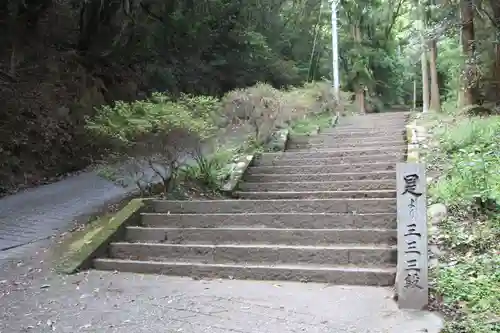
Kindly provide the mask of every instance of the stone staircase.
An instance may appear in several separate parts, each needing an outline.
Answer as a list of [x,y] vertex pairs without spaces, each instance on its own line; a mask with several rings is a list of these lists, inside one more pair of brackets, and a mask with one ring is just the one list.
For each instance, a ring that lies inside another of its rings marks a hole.
[[396,259],[396,186],[395,167],[397,162],[403,160],[406,150],[404,131],[407,113],[397,112],[341,118],[337,127],[311,137],[291,137],[286,152],[261,154],[247,171],[234,200],[180,201],[153,200],[151,212],[143,213],[140,226],[127,226],[125,241],[112,243],[109,248],[109,257],[93,260],[96,269],[206,277],[276,280],[291,280],[347,284],[388,286],[394,284]]

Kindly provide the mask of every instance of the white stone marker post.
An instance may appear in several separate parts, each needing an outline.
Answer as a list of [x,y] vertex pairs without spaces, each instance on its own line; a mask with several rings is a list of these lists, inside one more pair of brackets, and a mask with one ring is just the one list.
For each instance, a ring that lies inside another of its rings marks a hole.
[[396,284],[399,307],[403,309],[411,309],[422,310],[428,303],[428,240],[425,165],[420,163],[398,163],[396,168],[397,180],[397,244],[398,255]]

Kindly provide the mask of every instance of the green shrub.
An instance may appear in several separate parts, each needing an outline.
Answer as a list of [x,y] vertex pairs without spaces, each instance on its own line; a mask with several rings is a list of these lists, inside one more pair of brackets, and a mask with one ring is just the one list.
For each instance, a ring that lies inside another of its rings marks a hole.
[[460,258],[451,265],[442,267],[437,271],[437,290],[440,294],[445,295],[445,303],[457,306],[466,313],[450,322],[444,332],[455,333],[455,332],[474,333],[489,333],[500,332],[500,269],[500,255],[497,253],[487,253],[475,256],[470,255]]
[[444,203],[448,206],[451,215],[440,224],[436,237],[445,253],[440,259],[438,267],[432,271],[437,293],[442,296],[444,304],[451,315],[443,333],[500,333],[500,248],[499,244],[500,238],[500,117],[490,117],[485,119],[477,118],[464,119],[459,118],[447,124],[441,123],[433,133],[440,144],[432,162],[445,165],[438,182],[430,184],[431,200]]
[[207,122],[218,126],[219,127],[223,127],[227,125],[225,118],[221,113],[221,102],[218,98],[211,96],[195,96],[187,94],[181,94],[177,101],[181,105],[192,112],[193,116],[199,119],[203,119]]
[[178,169],[179,159],[191,152],[196,151],[203,140],[213,135],[215,127],[205,114],[195,115],[195,111],[188,105],[189,100],[183,104],[172,101],[169,97],[163,94],[154,94],[149,100],[127,103],[119,101],[112,106],[104,106],[98,109],[94,117],[87,119],[87,129],[95,135],[106,138],[114,143],[114,150],[120,160],[125,160],[130,164],[129,175],[141,190],[151,187],[151,179],[144,174],[144,167],[148,167],[163,181],[163,190],[168,191],[171,187]]
[[449,167],[437,183],[430,188],[432,196],[437,200],[450,206],[471,207],[483,209],[495,209],[500,201],[500,116],[486,119],[475,118],[458,123],[455,127],[444,127],[438,133],[441,152],[449,161]]
[[234,150],[219,149],[212,156],[205,156],[199,153],[195,158],[195,164],[187,165],[181,169],[179,175],[181,179],[195,182],[208,188],[214,190],[219,190],[231,173],[231,160],[235,158],[236,151]]
[[347,94],[342,94],[340,102],[335,100],[331,86],[326,82],[307,83],[303,86],[280,91],[267,84],[259,83],[249,88],[234,90],[225,95],[222,101],[223,113],[234,123],[247,123],[255,130],[255,140],[258,145],[265,143],[276,129],[290,126],[294,122],[300,121],[309,116],[332,115],[337,112],[345,113],[351,105]]
[[294,122],[291,127],[291,133],[298,135],[307,135],[309,134],[318,128],[321,129],[327,128],[332,126],[332,122],[333,118],[332,114],[326,112],[319,114],[314,114]]
[[127,146],[138,143],[149,134],[168,134],[177,130],[181,130],[198,136],[202,138],[208,137],[213,129],[213,124],[207,121],[205,117],[196,117],[193,111],[182,104],[171,101],[169,97],[165,95],[156,93],[148,100],[129,103],[118,101],[112,106],[104,106],[98,109],[95,116],[87,119],[87,128],[97,134],[107,136],[115,139]]
[[254,86],[244,89],[237,89],[232,91],[225,95],[222,101],[223,109],[223,113],[234,123],[247,124],[251,126],[254,131],[254,139],[260,144],[265,143],[279,123],[283,116],[282,109],[282,104],[283,93],[267,84],[259,83]]

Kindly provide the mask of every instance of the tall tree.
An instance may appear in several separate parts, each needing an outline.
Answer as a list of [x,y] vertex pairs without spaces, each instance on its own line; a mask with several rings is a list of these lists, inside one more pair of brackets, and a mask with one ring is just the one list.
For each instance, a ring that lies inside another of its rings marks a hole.
[[427,56],[427,42],[425,33],[426,25],[426,10],[425,5],[422,0],[418,4],[418,13],[420,14],[419,23],[419,32],[420,34],[422,51],[421,56],[421,63],[422,85],[422,92],[423,108],[423,112],[428,112],[429,110],[430,95],[429,82],[429,72]]
[[[437,37],[435,32],[431,32],[429,40],[429,53],[430,83],[430,110],[435,112],[439,112],[441,108],[440,98],[440,93],[438,77],[437,58],[438,54],[437,45]],[[434,23],[434,19],[433,15],[436,10],[436,4],[435,0],[428,0],[426,8],[426,21]]]
[[462,83],[463,95],[462,106],[476,104],[477,100],[477,81],[476,46],[474,24],[474,5],[472,0],[460,0],[461,16],[461,29],[463,53],[465,60],[464,69],[462,77],[463,79]]
[[500,90],[500,1],[496,0],[491,0],[489,1],[492,13],[492,21],[493,27],[495,31],[495,44],[493,68],[493,81],[492,88],[493,92],[491,95],[495,96]]

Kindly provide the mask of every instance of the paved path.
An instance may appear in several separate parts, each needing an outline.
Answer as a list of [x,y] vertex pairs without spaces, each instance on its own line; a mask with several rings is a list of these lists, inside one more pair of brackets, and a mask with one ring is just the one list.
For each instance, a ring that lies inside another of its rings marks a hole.
[[260,282],[252,281],[224,280],[197,281],[186,278],[91,271],[68,277],[48,276],[23,282],[13,287],[8,294],[2,295],[0,285],[0,332],[98,332],[171,333],[175,332],[192,333],[334,333],[438,333],[442,321],[432,313],[399,311],[391,298],[392,293],[390,289],[368,287],[334,286],[319,284]]
[[[0,199],[0,260],[9,259],[16,253],[16,249],[24,245],[48,238],[57,233],[68,230],[73,226],[76,219],[92,215],[101,209],[122,200],[136,191],[136,187],[131,183],[120,186],[100,176],[95,171],[89,171],[59,181],[55,183],[34,188],[9,196]],[[241,129],[233,129],[226,137],[226,142],[233,143],[243,137],[247,130]]]
[[84,215],[93,213],[104,205],[124,198],[133,191],[133,187],[124,188],[116,185],[92,172],[86,172],[81,174],[64,179],[55,183],[35,188],[10,196],[0,199],[0,250],[5,251],[18,246],[48,237],[71,226],[74,219]]

